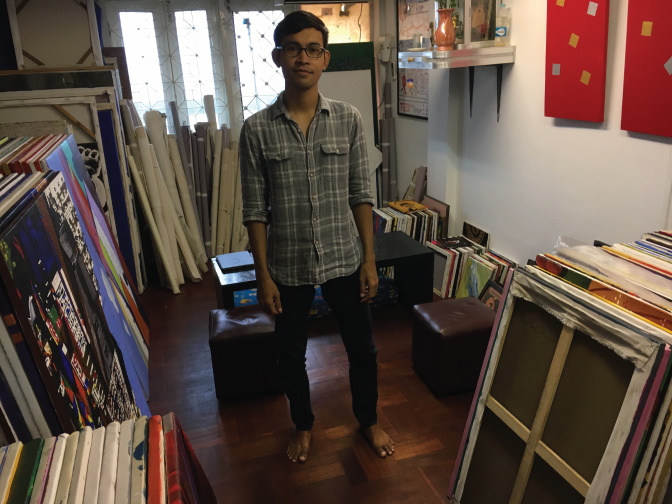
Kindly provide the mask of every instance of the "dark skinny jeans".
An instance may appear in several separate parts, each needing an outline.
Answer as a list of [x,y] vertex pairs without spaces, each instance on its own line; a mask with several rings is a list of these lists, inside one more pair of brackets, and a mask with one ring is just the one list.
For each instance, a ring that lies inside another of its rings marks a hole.
[[[323,297],[331,307],[338,321],[341,335],[349,359],[349,375],[353,412],[361,427],[365,429],[377,423],[376,407],[378,398],[377,381],[377,350],[373,341],[371,316],[368,303],[360,303],[359,284],[359,269],[353,274],[329,280],[321,285]],[[309,382],[306,370],[307,320],[315,292],[314,285],[288,286],[277,283],[283,312],[276,316],[275,332],[278,344],[278,362],[285,391],[290,404],[291,418],[297,429],[307,431],[312,429],[314,418],[311,406]]]

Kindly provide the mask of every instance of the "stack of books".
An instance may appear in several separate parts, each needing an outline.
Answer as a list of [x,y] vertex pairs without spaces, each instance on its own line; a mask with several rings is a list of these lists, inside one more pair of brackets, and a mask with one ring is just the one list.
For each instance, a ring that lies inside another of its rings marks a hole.
[[374,234],[386,233],[396,231],[404,232],[420,243],[424,245],[440,237],[441,233],[442,218],[438,212],[415,201],[405,201],[391,202],[387,208],[373,208],[373,220]]
[[162,416],[144,417],[134,421],[114,422],[94,430],[87,426],[83,430],[44,439],[38,438],[24,444],[19,441],[0,449],[0,502],[12,504],[40,503],[44,504],[79,503],[117,504],[172,503],[195,504],[216,503],[214,492],[179,422],[173,413]]

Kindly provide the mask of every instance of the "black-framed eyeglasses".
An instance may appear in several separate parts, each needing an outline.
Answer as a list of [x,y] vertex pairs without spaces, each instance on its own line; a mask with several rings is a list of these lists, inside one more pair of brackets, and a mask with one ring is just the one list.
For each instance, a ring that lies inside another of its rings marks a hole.
[[282,50],[286,56],[291,58],[298,57],[302,51],[305,51],[308,57],[312,59],[319,59],[323,55],[326,50],[325,48],[315,45],[311,45],[307,47],[302,47],[295,44],[284,46],[279,46],[275,48],[281,50]]

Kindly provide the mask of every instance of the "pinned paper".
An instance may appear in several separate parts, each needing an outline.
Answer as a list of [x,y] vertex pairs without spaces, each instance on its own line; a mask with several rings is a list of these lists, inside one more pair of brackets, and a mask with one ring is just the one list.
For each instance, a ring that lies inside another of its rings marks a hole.
[[569,45],[575,48],[577,47],[579,39],[579,36],[573,33],[570,35]]
[[560,75],[560,71],[561,65],[559,64],[553,64],[552,69],[552,75],[556,76]]
[[597,11],[598,6],[599,5],[595,2],[590,1],[588,7],[588,12],[587,10],[588,15],[595,16]]
[[643,36],[651,36],[652,32],[652,22],[650,21],[644,21],[642,25],[642,29],[641,34]]
[[561,7],[564,7],[565,1],[566,0],[557,0],[556,4]]
[[586,85],[588,85],[590,80],[591,75],[592,74],[584,70],[581,77],[580,82],[581,82]]
[[669,75],[672,76],[672,57],[670,57],[670,59],[666,62],[664,66]]

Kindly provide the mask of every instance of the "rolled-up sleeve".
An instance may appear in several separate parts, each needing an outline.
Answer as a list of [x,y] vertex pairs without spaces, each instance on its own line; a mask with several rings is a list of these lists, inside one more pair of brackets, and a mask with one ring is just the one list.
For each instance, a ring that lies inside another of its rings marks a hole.
[[269,222],[269,200],[268,177],[265,163],[259,143],[247,120],[243,126],[240,137],[239,146],[239,160],[242,191],[243,213],[243,225],[251,221]]
[[366,141],[362,123],[361,114],[354,108],[355,115],[352,126],[350,136],[349,169],[349,189],[348,200],[350,207],[363,203],[375,204],[375,200],[370,186],[369,167]]

